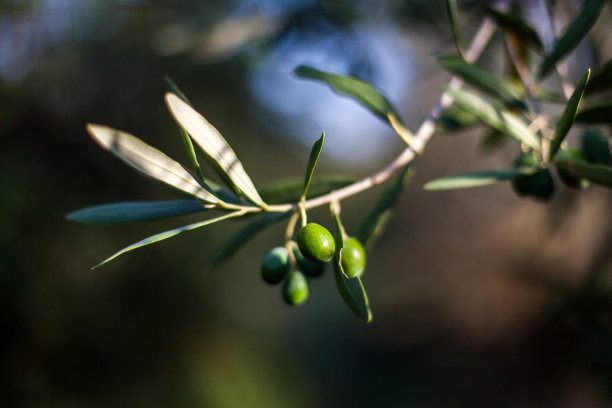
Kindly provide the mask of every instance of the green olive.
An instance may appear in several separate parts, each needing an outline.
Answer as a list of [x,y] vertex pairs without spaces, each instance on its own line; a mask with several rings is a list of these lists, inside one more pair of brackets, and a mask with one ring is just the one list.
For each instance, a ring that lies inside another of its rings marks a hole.
[[272,284],[280,283],[287,275],[289,266],[289,255],[287,249],[284,247],[279,246],[274,248],[268,252],[263,261],[261,267],[261,275],[265,282]]
[[352,237],[344,242],[344,246],[342,250],[341,265],[345,274],[350,277],[357,277],[362,276],[365,269],[366,259],[366,254],[361,242],[356,238]]
[[282,288],[282,297],[286,303],[292,306],[300,305],[307,300],[309,293],[309,288],[307,279],[302,272],[298,270],[294,270],[289,275],[285,281]]
[[532,154],[523,154],[516,159],[515,164],[516,168],[537,168],[533,174],[522,175],[517,177],[512,180],[512,186],[519,196],[531,196],[537,199],[543,200],[547,200],[551,198],[554,192],[554,183],[549,169],[540,167],[538,159]]
[[610,143],[608,138],[601,130],[588,130],[582,135],[581,146],[581,150],[585,158],[588,162],[602,164],[612,164],[612,154],[610,148]]
[[313,261],[306,258],[297,247],[293,252],[300,270],[310,277],[318,277],[323,273],[325,265],[324,263],[317,261]]
[[297,243],[300,250],[305,257],[313,261],[326,262],[330,261],[333,258],[335,250],[335,243],[332,234],[324,227],[316,223],[310,223],[298,230],[297,237]]

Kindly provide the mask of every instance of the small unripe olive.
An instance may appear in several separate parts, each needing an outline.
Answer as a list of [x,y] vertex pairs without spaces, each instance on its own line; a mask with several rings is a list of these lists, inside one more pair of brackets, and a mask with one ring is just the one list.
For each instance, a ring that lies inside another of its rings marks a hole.
[[330,261],[333,258],[335,250],[335,243],[332,234],[324,227],[316,223],[310,223],[298,230],[297,237],[297,243],[300,250],[305,257],[313,261],[326,262]]
[[282,297],[286,303],[292,306],[300,305],[307,300],[309,293],[309,288],[307,279],[302,272],[298,270],[294,270],[289,275],[285,281],[282,288]]
[[[549,168],[539,168],[532,174],[522,175],[513,179],[512,182],[512,186],[519,196],[530,196],[542,200],[547,200],[551,198],[554,192],[554,183]],[[537,158],[532,154],[525,154],[518,157],[515,163],[515,168],[528,167],[534,167],[539,166]]]
[[342,250],[341,265],[345,274],[350,277],[361,277],[365,269],[366,259],[366,254],[364,249],[358,239],[352,237],[344,242],[344,246]]
[[313,261],[306,258],[297,247],[293,252],[300,270],[310,277],[317,277],[321,275],[324,269],[325,265],[324,263],[317,261]]
[[588,130],[582,135],[581,146],[581,150],[585,158],[588,162],[602,164],[608,164],[612,163],[612,156],[609,139],[601,130]]
[[287,249],[284,247],[279,246],[274,248],[268,252],[263,261],[261,267],[261,275],[265,282],[272,284],[280,283],[287,275],[289,266],[289,255]]

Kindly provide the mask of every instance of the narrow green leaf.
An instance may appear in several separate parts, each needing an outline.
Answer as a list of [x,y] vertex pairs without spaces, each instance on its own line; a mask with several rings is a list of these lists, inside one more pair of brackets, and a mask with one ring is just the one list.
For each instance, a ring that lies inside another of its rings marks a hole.
[[208,203],[219,203],[220,200],[202,187],[197,180],[178,163],[170,158],[160,151],[150,146],[139,139],[127,133],[101,125],[87,124],[87,131],[100,146],[114,154],[129,165],[152,178],[159,180]]
[[456,105],[465,110],[473,114],[485,123],[501,132],[506,134],[534,149],[539,151],[540,145],[539,140],[532,132],[524,121],[517,116],[500,107],[498,107],[479,96],[470,92],[459,90],[446,90],[453,98]]
[[70,220],[83,223],[104,224],[114,224],[141,221],[148,221],[171,217],[205,210],[209,209],[196,200],[182,200],[180,201],[157,201],[135,202],[126,202],[107,204],[85,208],[71,213],[65,217]]
[[467,173],[440,178],[430,181],[423,186],[424,189],[430,191],[437,191],[446,190],[467,188],[483,186],[494,184],[502,181],[511,180],[519,176],[530,174],[534,169],[513,169],[493,170]]
[[522,109],[526,109],[526,105],[514,91],[506,82],[487,71],[473,64],[467,62],[455,56],[449,55],[442,55],[437,58],[441,65],[447,70],[453,74],[460,77],[473,86],[489,94],[494,97],[501,99],[506,105]]
[[224,172],[238,189],[250,200],[255,204],[261,206],[265,205],[252,181],[244,169],[242,164],[230,146],[217,130],[201,115],[179,97],[172,93],[167,93],[165,97],[167,105],[172,115],[179,124],[194,140],[204,151],[208,155],[220,165]]
[[365,247],[372,247],[376,240],[381,235],[404,188],[412,177],[413,172],[410,166],[406,166],[402,173],[386,186],[371,209],[366,214],[357,230],[356,236]]
[[175,236],[183,232],[193,230],[199,228],[231,218],[238,217],[244,215],[245,213],[241,211],[234,211],[215,218],[187,225],[157,234],[144,239],[126,247],[107,258],[92,268],[93,269],[97,268],[123,254],[141,247],[149,245]]
[[452,132],[459,131],[482,123],[476,116],[452,104],[451,106],[443,110],[442,112],[435,122],[437,131],[442,132]]
[[612,124],[612,102],[602,104],[588,107],[582,110],[577,114],[576,119],[577,122],[593,124]]
[[369,304],[368,297],[360,277],[349,278],[344,272],[342,268],[341,261],[342,253],[344,242],[343,242],[341,222],[339,216],[335,214],[333,233],[335,242],[336,250],[333,262],[334,270],[334,274],[338,290],[343,300],[356,315],[363,320],[368,323],[372,321],[372,313]]
[[606,90],[612,88],[612,59],[607,62],[601,67],[594,72],[590,79],[585,92],[588,94]]
[[557,157],[554,162],[558,169],[566,171],[568,174],[577,179],[586,179],[594,183],[609,187],[612,187],[612,167],[598,164],[591,164],[581,159],[566,156],[564,157]]
[[[187,133],[179,126],[178,129],[189,159],[192,164],[197,175],[200,179],[205,180],[199,163],[197,157],[194,147]],[[170,76],[166,75],[164,79],[165,79],[166,84],[169,91],[173,92],[182,98],[185,102],[190,103],[186,95],[182,92],[174,81]]]
[[445,2],[451,28],[455,44],[458,52],[462,59],[465,60],[465,45],[462,34],[460,29],[461,25],[459,21],[459,14],[456,0],[447,0]]
[[531,27],[527,21],[521,17],[513,14],[502,12],[486,5],[483,6],[486,13],[493,17],[497,24],[505,30],[511,31],[520,38],[532,44],[538,49],[542,49],[542,43],[537,33],[533,27]]
[[484,136],[480,144],[480,148],[481,148],[483,152],[490,152],[502,146],[502,144],[506,139],[506,135],[496,129],[491,128]]
[[586,86],[588,82],[591,70],[589,69],[581,78],[578,83],[566,106],[559,122],[558,122],[550,148],[550,158],[552,159],[560,148],[561,144],[572,126],[576,117],[576,114]]
[[310,155],[305,177],[303,189],[302,197],[305,198],[309,188],[312,179],[313,173],[321,151],[324,142],[325,136],[325,132],[323,132],[321,136],[315,143],[312,148]]
[[544,60],[540,68],[538,76],[541,80],[552,71],[557,63],[561,60],[577,46],[590,30],[596,22],[607,0],[586,0],[576,18],[570,24],[555,44],[553,49],[550,53]]
[[[300,200],[301,194],[303,190],[304,180],[300,178],[292,178],[294,179],[283,180],[266,186],[261,189],[260,194],[265,201],[272,204],[295,203]],[[307,194],[307,198],[314,198],[328,193],[336,189],[339,189],[355,182],[355,178],[342,175],[333,175],[329,176],[318,177],[312,180]]]
[[341,95],[347,96],[355,100],[383,120],[389,123],[388,115],[394,115],[399,121],[399,116],[394,108],[387,98],[371,85],[366,82],[353,77],[334,74],[326,72],[307,66],[301,65],[296,68],[294,72],[299,78],[316,80],[327,84],[335,92]]
[[286,218],[292,213],[288,212],[286,213],[265,213],[257,216],[257,217],[242,228],[228,241],[227,241],[210,262],[205,269],[208,270],[212,269],[226,260],[235,253],[248,242],[269,226]]

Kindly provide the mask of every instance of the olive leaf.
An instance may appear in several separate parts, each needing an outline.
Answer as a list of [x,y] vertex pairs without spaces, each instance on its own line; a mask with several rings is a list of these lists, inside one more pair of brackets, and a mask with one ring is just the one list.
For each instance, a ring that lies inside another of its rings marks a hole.
[[573,92],[556,127],[553,139],[551,143],[549,157],[553,158],[559,149],[565,137],[573,124],[576,117],[576,114],[586,86],[588,82],[591,70],[589,68],[580,79]]
[[376,202],[363,219],[357,230],[356,236],[365,247],[372,247],[376,240],[382,233],[387,223],[391,216],[392,211],[398,200],[404,188],[412,177],[413,173],[410,165],[404,168],[400,175],[395,178],[392,182],[388,184],[378,197]]
[[447,70],[454,75],[458,76],[471,85],[503,101],[506,105],[522,109],[526,109],[526,105],[520,98],[518,94],[503,80],[492,74],[488,71],[455,56],[449,55],[444,55],[437,57],[438,62]]
[[323,132],[321,136],[315,143],[312,148],[307,167],[303,191],[301,198],[305,199],[307,193],[312,179],[313,173],[321,151],[324,142],[325,136],[325,132]]
[[[304,180],[300,178],[293,178],[275,182],[260,189],[260,196],[268,203],[274,204],[287,203],[294,203],[299,201],[304,188]],[[326,176],[318,177],[310,181],[310,186],[307,193],[307,198],[317,197],[328,193],[333,190],[341,188],[353,183],[357,180],[353,177],[342,175],[330,175]]]
[[264,207],[266,206],[259,194],[252,181],[244,169],[242,164],[230,146],[217,130],[201,115],[179,97],[172,93],[167,93],[165,97],[166,103],[170,112],[179,125],[183,128],[204,151],[208,155],[222,168],[224,172],[238,189],[250,200],[255,204]]
[[612,88],[612,59],[607,62],[601,67],[594,72],[590,79],[585,92],[588,94],[606,90]]
[[514,179],[520,176],[531,174],[537,169],[534,168],[522,168],[518,169],[510,169],[494,170],[474,172],[439,178],[428,182],[422,187],[429,191],[436,191],[476,187],[489,185],[497,183],[501,181],[505,181]]
[[544,60],[540,68],[538,76],[541,79],[550,73],[554,68],[556,64],[560,61],[577,46],[590,30],[596,22],[607,0],[586,0],[576,18],[572,21],[559,39],[555,44],[552,51]]
[[461,33],[459,19],[459,14],[456,0],[446,0],[445,3],[453,37],[457,50],[462,59],[465,60],[465,44]]
[[501,107],[498,107],[476,94],[467,91],[457,90],[446,90],[452,96],[456,105],[474,115],[482,121],[492,127],[510,136],[536,150],[539,150],[540,144],[538,139],[522,119]]
[[335,279],[340,295],[349,308],[359,317],[367,323],[372,322],[372,313],[369,304],[368,297],[360,277],[355,277],[349,278],[343,270],[341,262],[344,243],[341,220],[338,214],[334,214],[334,224],[333,233],[336,250],[333,261]]
[[326,84],[335,92],[341,95],[350,97],[355,100],[375,115],[390,124],[389,115],[392,115],[399,122],[399,115],[393,106],[385,96],[370,84],[362,80],[353,77],[334,74],[323,71],[304,65],[300,65],[294,71],[295,75],[300,78],[320,81]]
[[436,118],[435,122],[437,131],[442,132],[452,132],[461,130],[481,123],[481,121],[474,115],[463,109],[461,109],[454,105],[452,105],[443,110],[441,114]]
[[171,217],[206,210],[210,208],[195,200],[182,200],[178,201],[155,201],[133,202],[124,202],[101,205],[86,208],[70,213],[65,217],[70,220],[83,223],[102,224],[114,224],[141,221],[148,221]]
[[580,158],[563,155],[565,156],[555,158],[554,163],[557,168],[566,172],[573,177],[577,179],[585,179],[597,184],[609,187],[612,187],[612,167],[598,164],[591,164]]
[[128,252],[175,236],[183,232],[192,230],[225,220],[231,218],[242,216],[246,213],[243,211],[234,211],[212,219],[207,220],[187,225],[157,234],[144,239],[126,247],[112,255],[93,267],[92,269],[98,268],[121,255]]
[[542,49],[542,43],[535,29],[523,18],[514,14],[502,12],[484,4],[484,11],[492,17],[498,25],[504,29],[512,32],[520,38],[530,43],[540,50]]
[[[197,175],[200,179],[204,180],[204,178],[200,164],[199,164],[195,150],[190,138],[184,130],[179,126],[178,130],[185,147],[189,159],[192,164]],[[166,83],[168,90],[176,94],[184,100],[185,102],[190,103],[188,99],[185,94],[181,91],[175,82],[170,76],[166,75],[164,79]]]
[[612,102],[608,102],[602,104],[591,106],[581,110],[577,115],[575,120],[582,123],[597,124],[612,124]]
[[221,203],[219,199],[202,187],[197,180],[178,163],[170,158],[160,151],[152,147],[130,134],[105,126],[93,124],[87,124],[87,130],[91,137],[103,148],[109,151],[137,170],[155,179],[159,180],[208,203]]

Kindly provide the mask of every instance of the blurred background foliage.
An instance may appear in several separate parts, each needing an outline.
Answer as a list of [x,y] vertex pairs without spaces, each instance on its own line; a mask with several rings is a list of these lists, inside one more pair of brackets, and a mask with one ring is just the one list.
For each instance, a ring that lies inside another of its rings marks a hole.
[[[608,406],[612,382],[612,297],[610,292],[611,192],[597,186],[581,193],[561,189],[548,206],[516,197],[508,185],[463,191],[428,193],[420,189],[423,182],[442,175],[494,167],[507,167],[517,153],[514,146],[502,145],[484,155],[480,144],[486,132],[481,128],[451,136],[436,136],[417,165],[417,175],[401,199],[393,221],[371,254],[365,277],[375,318],[369,326],[356,319],[339,299],[330,272],[312,283],[310,301],[295,310],[283,305],[278,288],[263,284],[258,269],[265,252],[282,241],[282,225],[269,229],[209,275],[204,266],[241,223],[215,225],[130,254],[92,272],[89,268],[116,250],[143,237],[197,219],[197,215],[153,223],[103,227],[69,224],[63,216],[80,207],[118,201],[172,199],[174,193],[140,176],[94,144],[84,131],[85,123],[101,123],[130,132],[185,163],[186,159],[175,125],[163,106],[164,75],[171,75],[197,108],[226,136],[259,186],[287,177],[302,177],[310,146],[324,129],[328,135],[317,173],[367,175],[398,154],[401,144],[384,125],[355,103],[332,94],[325,86],[295,79],[290,72],[301,62],[334,72],[357,75],[375,84],[395,102],[409,127],[414,129],[423,119],[449,79],[432,56],[454,49],[443,1],[187,0],[0,0],[0,307],[1,336],[0,405],[7,406],[98,407],[114,406],[281,407],[333,406],[340,407],[585,407]],[[590,36],[569,59],[572,78],[611,57],[611,13],[608,5]],[[376,191],[346,200],[343,209],[348,232],[375,197]],[[501,39],[496,37],[481,63],[499,73],[507,72]],[[478,2],[460,2],[466,38],[482,18]],[[557,22],[562,28],[577,6],[576,1],[554,1]],[[316,210],[311,218],[329,226],[327,210]]]

